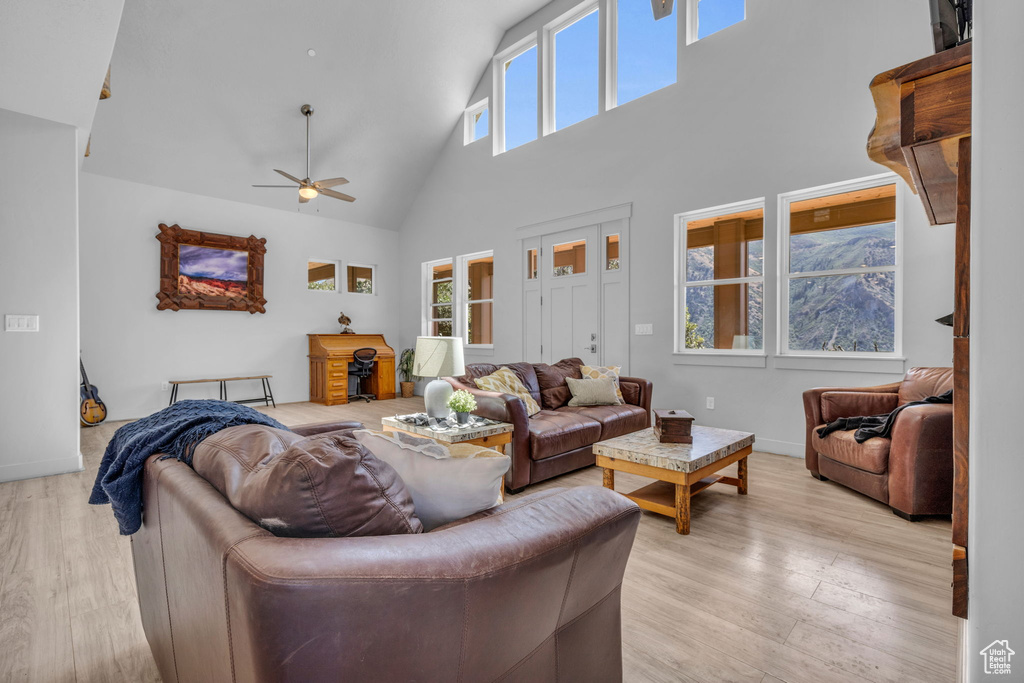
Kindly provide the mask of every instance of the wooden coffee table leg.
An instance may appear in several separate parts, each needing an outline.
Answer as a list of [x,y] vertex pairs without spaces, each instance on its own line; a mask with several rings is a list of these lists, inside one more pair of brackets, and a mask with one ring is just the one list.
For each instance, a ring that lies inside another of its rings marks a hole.
[[738,478],[740,482],[738,489],[738,494],[743,495],[748,495],[748,461],[746,456],[738,461]]
[[676,527],[677,533],[685,535],[690,534],[690,506],[691,490],[689,484],[675,484],[675,501]]
[[614,490],[614,470],[610,468],[603,468],[603,486],[608,489]]

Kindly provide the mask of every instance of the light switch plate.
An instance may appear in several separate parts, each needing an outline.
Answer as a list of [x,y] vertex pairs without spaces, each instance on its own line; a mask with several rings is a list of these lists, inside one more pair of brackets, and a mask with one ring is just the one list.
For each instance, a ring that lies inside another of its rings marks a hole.
[[5,331],[12,332],[39,332],[39,315],[31,315],[5,314]]
[[649,335],[653,335],[653,324],[635,324],[635,335],[642,336]]

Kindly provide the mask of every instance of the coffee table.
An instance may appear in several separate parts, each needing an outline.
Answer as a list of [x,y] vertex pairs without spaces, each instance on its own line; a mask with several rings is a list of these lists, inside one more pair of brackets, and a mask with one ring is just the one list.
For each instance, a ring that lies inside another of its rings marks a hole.
[[[748,494],[748,477],[747,458],[751,453],[755,435],[750,433],[694,425],[692,429],[693,444],[661,443],[650,428],[597,443],[593,446],[597,465],[604,469],[603,482],[605,487],[614,490],[614,471],[636,474],[659,480],[625,495],[644,509],[675,518],[677,534],[690,534],[690,498],[717,482],[736,486],[740,495]],[[739,464],[737,478],[714,474],[734,462]]]
[[435,431],[426,426],[420,426],[404,422],[394,417],[386,417],[381,419],[383,431],[396,431],[427,438],[450,444],[457,443],[468,443],[495,449],[505,454],[505,445],[511,443],[513,430],[513,425],[509,423],[499,422],[495,424],[439,431]]

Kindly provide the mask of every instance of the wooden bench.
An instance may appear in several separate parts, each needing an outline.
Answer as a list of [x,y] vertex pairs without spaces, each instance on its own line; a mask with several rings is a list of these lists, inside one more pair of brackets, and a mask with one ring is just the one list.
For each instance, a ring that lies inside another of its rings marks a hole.
[[213,382],[219,382],[220,400],[228,401],[226,383],[231,381],[254,380],[260,380],[263,388],[263,396],[233,401],[235,403],[241,404],[263,402],[268,406],[272,405],[276,408],[270,384],[271,375],[257,375],[252,376],[221,378],[210,378],[186,380],[176,380],[168,382],[172,387],[169,405],[173,405],[177,400],[179,386],[183,384],[208,383]]

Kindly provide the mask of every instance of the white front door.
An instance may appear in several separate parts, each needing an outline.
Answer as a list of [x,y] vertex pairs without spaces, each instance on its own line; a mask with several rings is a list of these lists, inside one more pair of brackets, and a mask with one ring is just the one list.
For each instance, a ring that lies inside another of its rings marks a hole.
[[600,226],[594,225],[543,236],[541,240],[540,268],[542,361],[548,363],[556,362],[564,358],[579,357],[588,365],[601,365],[599,261],[601,251],[600,238]]

